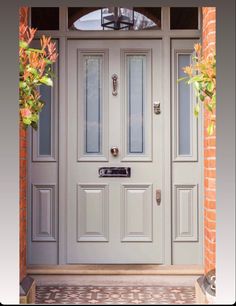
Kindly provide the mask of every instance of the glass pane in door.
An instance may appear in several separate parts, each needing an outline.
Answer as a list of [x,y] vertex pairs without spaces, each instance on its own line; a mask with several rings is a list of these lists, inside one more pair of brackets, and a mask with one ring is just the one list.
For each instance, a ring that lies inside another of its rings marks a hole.
[[145,124],[144,120],[145,116],[145,104],[146,92],[145,94],[146,86],[146,55],[127,55],[127,85],[128,118],[128,154],[145,154]]
[[40,88],[40,92],[41,98],[45,103],[43,108],[41,112],[40,111],[39,130],[39,155],[43,155],[50,156],[51,154],[51,124],[52,104],[52,87],[47,86],[45,85],[41,85]]
[[[191,99],[191,87],[183,81],[178,83],[178,120],[179,124],[178,137],[179,141],[178,150],[178,155],[191,155],[191,121],[192,109],[191,104],[192,100]],[[191,62],[191,54],[178,54],[178,79],[185,76],[184,70],[183,72],[183,67],[189,66]]]
[[84,92],[85,126],[85,154],[100,154],[102,150],[102,135],[101,131],[102,127],[101,122],[102,124],[102,77],[101,79],[102,63],[103,57],[98,55],[85,55],[84,58]]

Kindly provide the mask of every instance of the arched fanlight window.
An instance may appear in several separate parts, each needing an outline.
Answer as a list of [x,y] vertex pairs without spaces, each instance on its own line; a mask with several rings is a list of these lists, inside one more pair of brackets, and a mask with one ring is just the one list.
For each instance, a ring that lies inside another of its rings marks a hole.
[[[82,8],[78,9],[79,8],[68,8],[68,28],[71,30],[101,30],[112,30],[101,25],[101,15],[102,9],[100,8],[96,10],[93,8],[88,8],[84,9],[84,14]],[[141,8],[136,10],[134,7],[134,21],[133,26],[121,29],[124,30],[141,30],[160,29],[161,25],[161,8],[155,8],[155,11],[152,11],[151,17],[143,14]],[[127,15],[132,14],[132,10],[127,8],[122,8],[123,12]],[[148,11],[148,8],[145,9]]]

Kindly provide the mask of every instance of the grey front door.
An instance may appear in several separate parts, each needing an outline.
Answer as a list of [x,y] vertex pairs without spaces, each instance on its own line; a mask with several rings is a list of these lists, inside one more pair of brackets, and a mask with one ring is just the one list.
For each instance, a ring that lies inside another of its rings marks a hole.
[[[68,263],[163,263],[163,203],[157,203],[156,198],[156,190],[162,189],[163,160],[161,115],[156,115],[153,111],[153,101],[161,100],[161,41],[155,40],[101,40],[97,41],[81,40],[70,40],[68,44],[68,120],[67,125],[68,133],[67,166],[67,257]],[[99,169],[104,167],[129,167],[131,172],[130,177],[99,177]],[[119,152],[116,156],[109,150],[113,147],[117,148]]]

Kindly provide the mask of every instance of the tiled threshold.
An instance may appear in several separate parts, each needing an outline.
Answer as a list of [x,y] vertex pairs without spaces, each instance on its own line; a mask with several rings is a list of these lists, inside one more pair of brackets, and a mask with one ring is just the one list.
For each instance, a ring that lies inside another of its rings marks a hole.
[[111,264],[105,265],[100,264],[98,265],[30,265],[27,270],[27,274],[34,275],[98,275],[204,275],[204,268],[200,265],[155,265],[133,264],[127,264],[115,265]]
[[143,305],[150,304],[148,305],[169,304],[184,304],[191,305],[195,304],[195,296],[194,287],[188,286],[180,287],[182,286],[167,286],[169,287],[161,286],[120,286],[83,286],[38,286],[36,292],[36,304],[59,304],[96,305],[135,305],[139,304]]

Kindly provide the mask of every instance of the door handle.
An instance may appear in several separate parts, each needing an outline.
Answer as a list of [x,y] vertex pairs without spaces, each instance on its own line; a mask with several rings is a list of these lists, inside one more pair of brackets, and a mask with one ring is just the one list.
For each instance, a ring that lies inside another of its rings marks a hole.
[[156,199],[157,205],[160,205],[161,201],[161,191],[162,190],[158,189],[156,191]]
[[118,147],[112,147],[110,150],[111,154],[115,157],[118,155],[119,151]]

